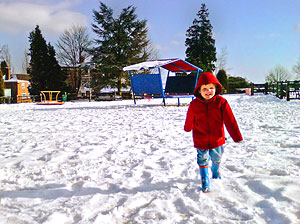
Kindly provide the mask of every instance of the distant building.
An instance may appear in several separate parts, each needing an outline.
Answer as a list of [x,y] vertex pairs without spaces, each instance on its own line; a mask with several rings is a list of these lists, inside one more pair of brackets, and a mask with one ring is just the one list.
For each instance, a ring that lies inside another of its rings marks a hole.
[[28,88],[30,84],[29,80],[30,76],[27,74],[17,74],[11,75],[10,68],[8,68],[7,73],[4,78],[4,83],[5,89],[4,94],[5,92],[5,97],[10,97],[12,102],[15,103],[32,102],[29,92]]
[[84,63],[84,62],[74,67],[62,66],[61,69],[67,74],[67,78],[66,80],[69,86],[77,92],[77,97],[88,98],[90,97],[90,94],[93,94],[94,90],[90,87],[91,83],[91,71],[94,67],[93,63],[88,62]]

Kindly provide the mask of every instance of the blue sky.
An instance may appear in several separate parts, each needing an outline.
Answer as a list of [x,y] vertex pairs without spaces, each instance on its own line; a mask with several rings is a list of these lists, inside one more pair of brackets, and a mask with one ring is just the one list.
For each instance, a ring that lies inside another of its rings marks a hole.
[[[277,65],[285,66],[293,75],[292,68],[297,62],[300,55],[300,0],[294,0],[225,0],[134,0],[102,0],[106,5],[113,8],[115,16],[118,16],[121,10],[130,5],[134,5],[139,19],[144,19],[148,20],[149,36],[153,45],[159,52],[160,58],[185,58],[185,33],[192,23],[201,7],[201,3],[205,3],[210,13],[209,18],[213,27],[214,37],[218,54],[225,48],[227,53],[227,73],[234,76],[241,76],[252,82],[264,82],[269,71]],[[100,4],[98,0],[0,0],[0,46],[7,44],[11,55],[12,63],[15,72],[22,72],[22,63],[24,59],[24,51],[29,48],[28,35],[39,24],[44,38],[53,45],[57,42],[59,35],[74,24],[80,24],[85,25],[89,28],[91,37],[96,37],[90,29],[93,22],[93,9],[98,10]]]

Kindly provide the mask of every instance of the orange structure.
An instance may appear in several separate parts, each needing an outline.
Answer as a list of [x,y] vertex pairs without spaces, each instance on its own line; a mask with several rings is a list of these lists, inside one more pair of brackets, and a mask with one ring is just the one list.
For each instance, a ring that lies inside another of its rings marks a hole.
[[[41,91],[40,95],[41,97],[41,102],[37,103],[39,105],[61,105],[65,103],[63,102],[59,102],[58,100],[58,96],[60,92],[61,91]],[[54,93],[55,95],[55,96],[53,95]]]
[[10,89],[10,96],[15,103],[32,102],[28,89],[29,84],[30,82],[26,80],[11,79],[9,80],[5,80],[5,89]]

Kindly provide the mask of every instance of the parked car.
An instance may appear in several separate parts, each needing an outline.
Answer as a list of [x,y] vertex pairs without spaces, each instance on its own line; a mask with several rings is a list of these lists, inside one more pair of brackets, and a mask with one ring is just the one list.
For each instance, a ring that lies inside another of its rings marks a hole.
[[122,99],[120,98],[122,97],[117,95],[113,92],[106,92],[104,93],[100,93],[96,94],[95,99],[95,101],[110,101]]

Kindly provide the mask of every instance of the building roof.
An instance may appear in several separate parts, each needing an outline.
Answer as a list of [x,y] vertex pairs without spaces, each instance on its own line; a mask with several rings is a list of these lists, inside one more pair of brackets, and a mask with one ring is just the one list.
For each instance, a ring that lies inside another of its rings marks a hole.
[[25,82],[29,83],[29,81],[27,80],[11,79],[9,80],[4,80],[5,83],[13,83],[17,82],[18,83]]
[[8,80],[4,80],[6,84],[7,83],[22,82],[29,82],[29,80],[27,80],[31,77],[27,74],[12,74],[11,77],[12,78]]
[[176,59],[169,59],[155,60],[143,62],[125,67],[123,69],[124,71],[139,70],[156,68],[161,67],[168,70],[172,72],[183,72],[202,71],[202,69],[188,62],[178,58],[174,58]]

